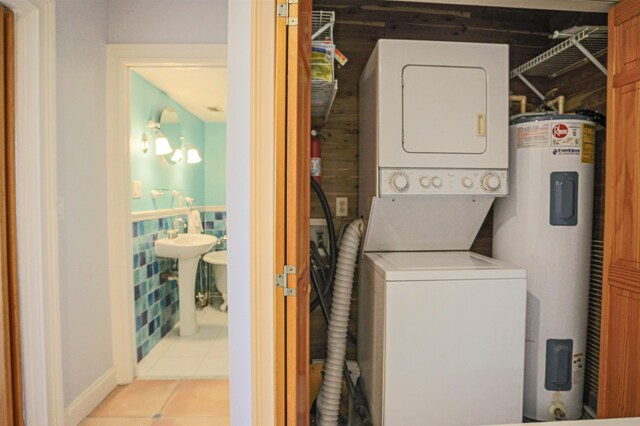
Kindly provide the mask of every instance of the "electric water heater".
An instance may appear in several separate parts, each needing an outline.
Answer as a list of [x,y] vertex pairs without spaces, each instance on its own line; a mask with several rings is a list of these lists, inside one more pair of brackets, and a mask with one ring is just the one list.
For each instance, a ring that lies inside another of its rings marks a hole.
[[527,270],[527,312],[525,354],[524,417],[537,420],[577,419],[581,417],[584,381],[592,220],[595,124],[587,117],[569,114],[557,115],[528,115],[512,120],[510,127],[510,193],[508,197],[496,200],[494,211],[493,257],[523,267]]

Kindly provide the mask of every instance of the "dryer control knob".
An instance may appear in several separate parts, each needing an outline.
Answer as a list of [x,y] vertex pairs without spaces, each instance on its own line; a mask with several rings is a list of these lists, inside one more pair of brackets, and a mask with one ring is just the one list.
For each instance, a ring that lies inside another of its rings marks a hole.
[[501,185],[501,181],[499,176],[493,172],[489,172],[484,175],[481,182],[484,190],[493,192],[499,189]]
[[439,188],[442,186],[442,182],[441,178],[440,178],[436,176],[431,179],[431,182],[434,187]]
[[423,177],[420,177],[419,181],[422,187],[427,188],[431,186],[431,182],[429,178],[425,176],[421,176]]
[[405,173],[401,172],[397,172],[392,175],[390,179],[390,183],[393,189],[399,192],[403,192],[407,190],[409,186],[409,182],[408,177]]
[[469,177],[464,177],[462,180],[462,185],[465,187],[469,189],[473,187],[473,180]]

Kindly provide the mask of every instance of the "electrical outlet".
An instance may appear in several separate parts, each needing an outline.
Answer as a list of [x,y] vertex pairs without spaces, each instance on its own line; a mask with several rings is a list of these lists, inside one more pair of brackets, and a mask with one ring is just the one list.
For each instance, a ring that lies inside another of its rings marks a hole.
[[328,243],[328,230],[326,220],[318,218],[311,218],[310,223],[310,240],[314,242],[318,247],[320,244],[320,239],[326,247]]
[[348,216],[348,197],[336,197],[336,217],[344,217]]

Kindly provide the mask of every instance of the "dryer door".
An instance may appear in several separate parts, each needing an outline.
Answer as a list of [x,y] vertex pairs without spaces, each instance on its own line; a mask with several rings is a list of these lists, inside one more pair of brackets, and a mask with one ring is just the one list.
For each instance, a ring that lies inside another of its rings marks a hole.
[[483,154],[487,148],[487,72],[482,68],[474,67],[427,66],[421,65],[406,65],[402,71],[403,93],[402,105],[403,111],[403,150],[408,153],[439,154]]

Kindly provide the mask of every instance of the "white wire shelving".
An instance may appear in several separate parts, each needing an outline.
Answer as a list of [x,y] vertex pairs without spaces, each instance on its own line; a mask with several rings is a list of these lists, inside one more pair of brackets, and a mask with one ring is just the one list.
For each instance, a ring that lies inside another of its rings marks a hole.
[[325,122],[331,110],[338,88],[338,82],[335,78],[334,69],[334,53],[335,47],[333,43],[333,30],[335,22],[335,12],[329,11],[312,11],[312,44],[315,45],[330,48],[331,74],[330,80],[318,79],[312,79],[311,96],[311,117],[322,117]]
[[582,26],[554,32],[551,38],[564,40],[562,42],[522,65],[512,70],[509,75],[510,78],[518,77],[523,82],[543,100],[545,96],[525,77],[529,76],[555,78],[587,62],[591,62],[606,75],[608,70],[597,58],[605,54],[607,50],[608,36],[608,28],[604,26]]

